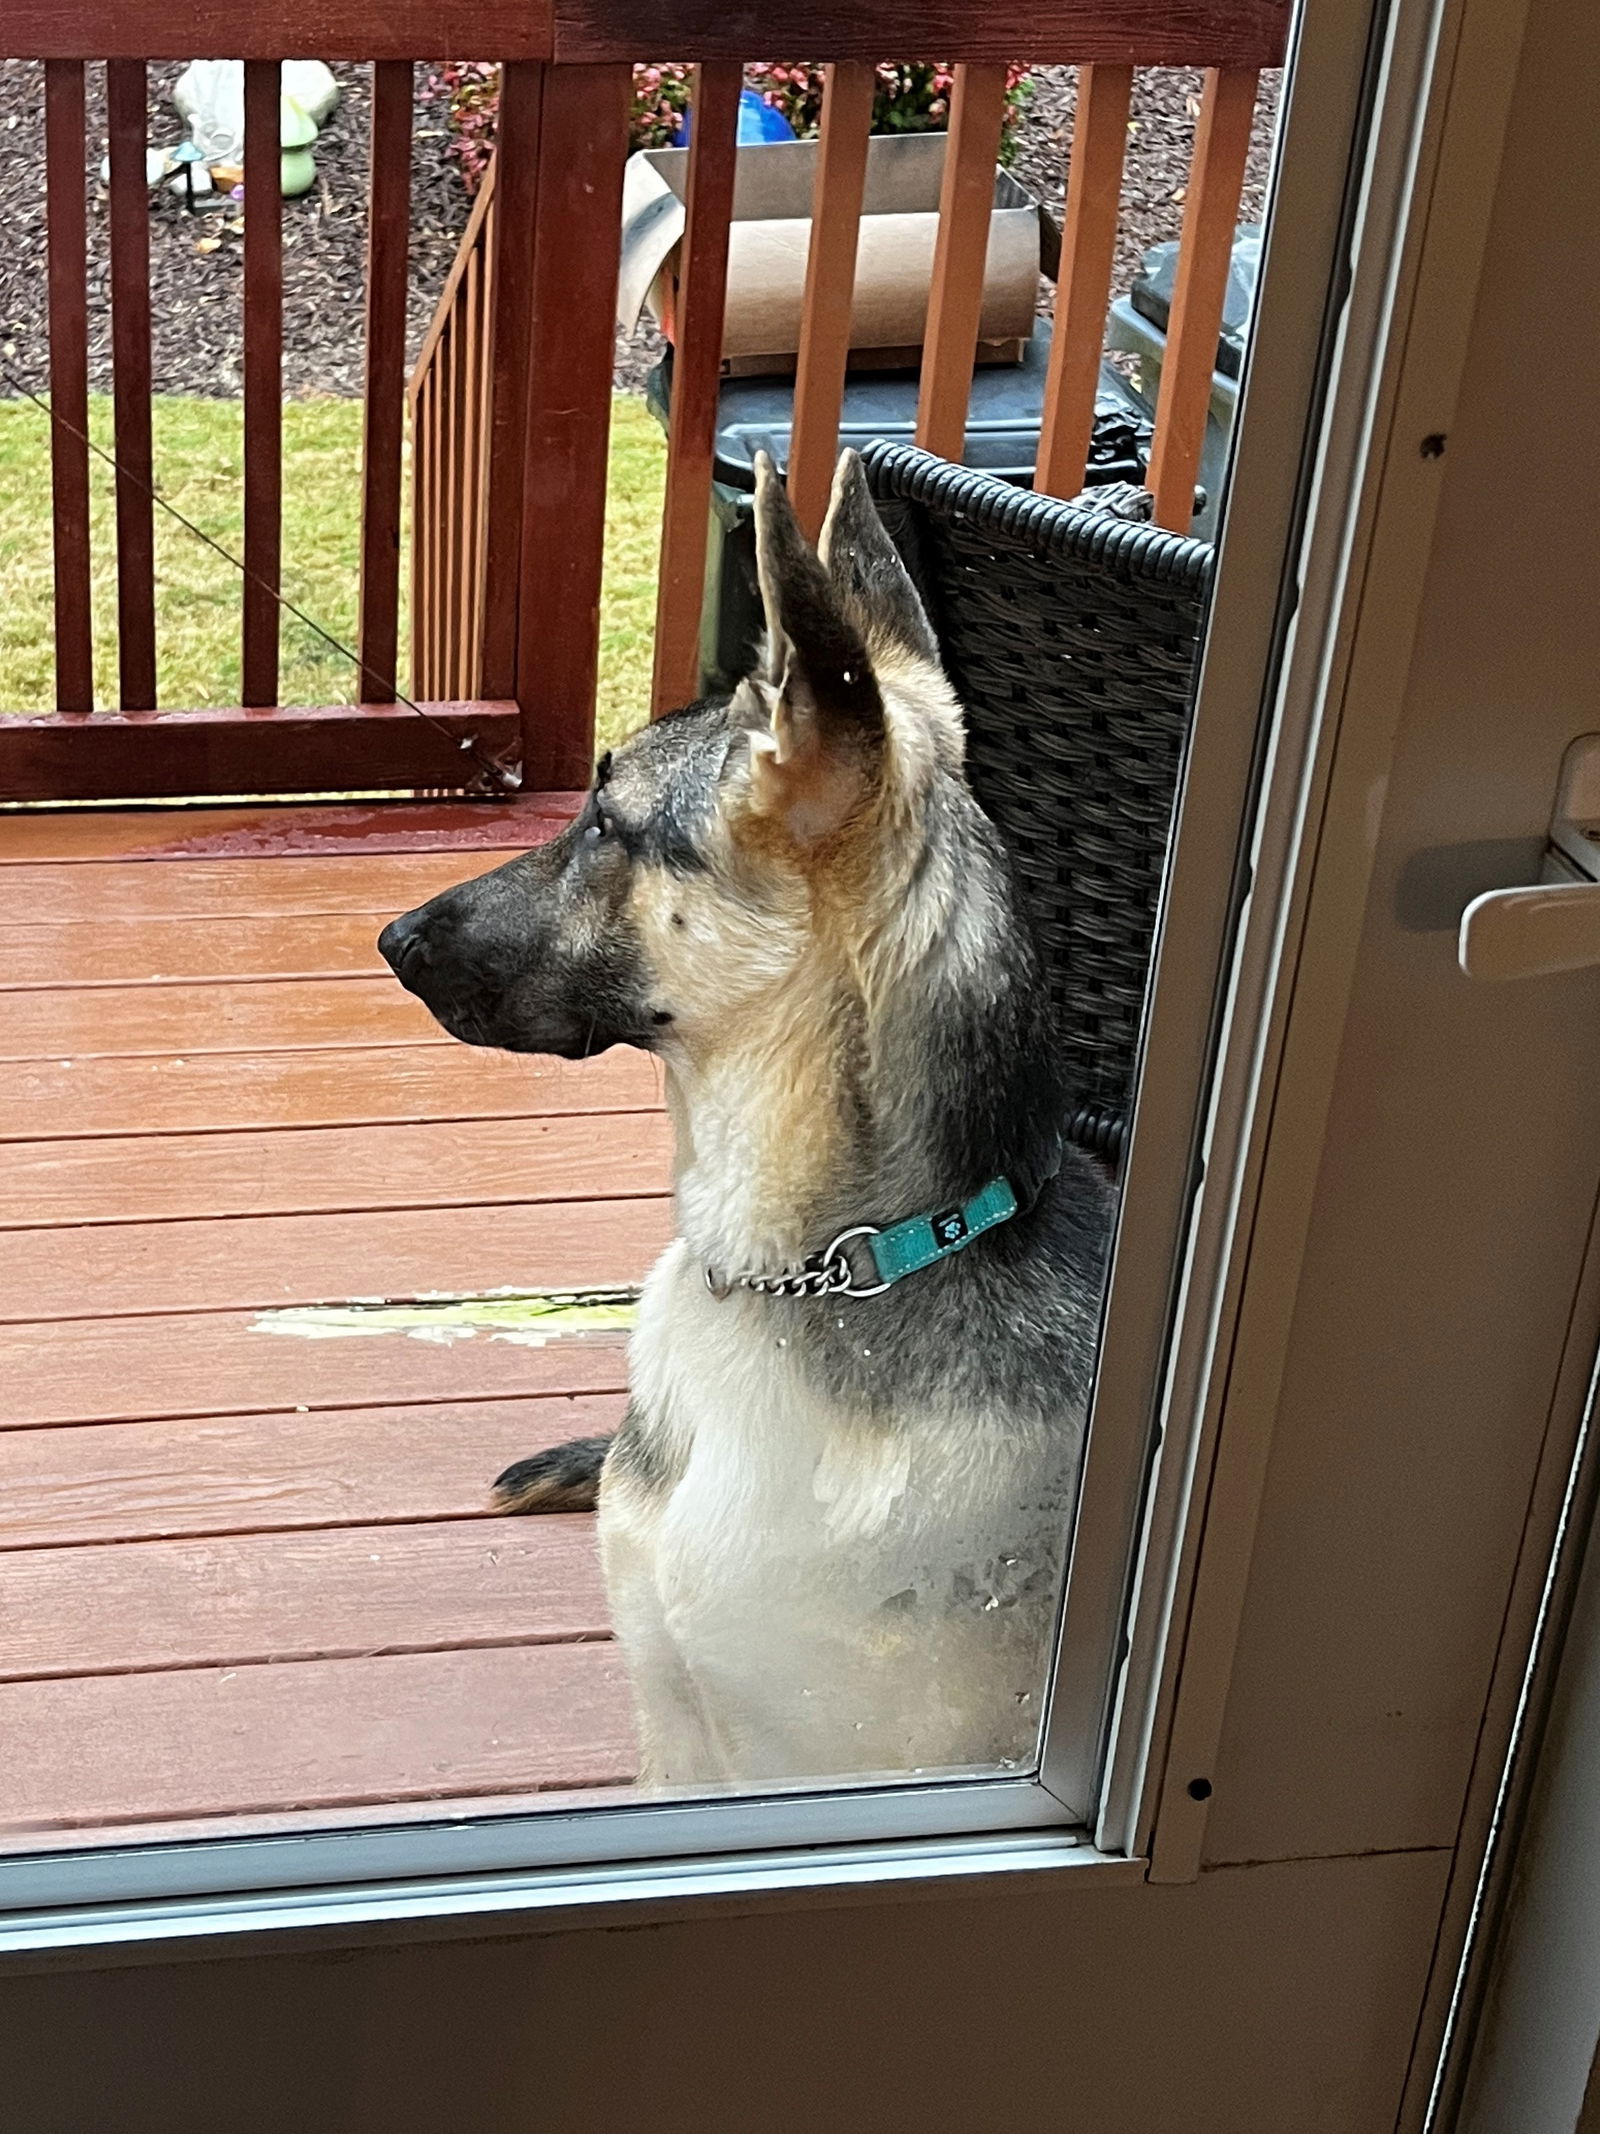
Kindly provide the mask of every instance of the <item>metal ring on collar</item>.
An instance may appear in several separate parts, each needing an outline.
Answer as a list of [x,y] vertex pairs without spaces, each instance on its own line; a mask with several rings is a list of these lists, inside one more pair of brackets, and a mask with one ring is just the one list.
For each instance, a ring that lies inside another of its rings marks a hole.
[[842,1248],[854,1239],[881,1235],[879,1226],[859,1225],[840,1233],[829,1245],[822,1256],[823,1271],[830,1276],[826,1293],[856,1299],[871,1298],[885,1293],[893,1284],[882,1279],[872,1286],[857,1286],[853,1269]]

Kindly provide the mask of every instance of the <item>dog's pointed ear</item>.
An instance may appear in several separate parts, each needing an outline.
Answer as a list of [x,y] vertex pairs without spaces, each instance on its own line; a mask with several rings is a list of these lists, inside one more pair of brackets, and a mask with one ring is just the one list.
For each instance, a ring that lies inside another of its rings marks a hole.
[[805,538],[769,457],[763,452],[756,459],[755,525],[758,567],[768,633],[766,677],[773,709],[769,731],[753,736],[752,795],[758,810],[782,820],[795,837],[808,842],[839,829],[873,789],[886,745],[884,712],[863,629]]
[[820,557],[844,606],[864,633],[871,653],[883,656],[895,651],[938,666],[939,646],[921,599],[900,554],[883,525],[858,452],[847,451],[840,455],[820,543]]

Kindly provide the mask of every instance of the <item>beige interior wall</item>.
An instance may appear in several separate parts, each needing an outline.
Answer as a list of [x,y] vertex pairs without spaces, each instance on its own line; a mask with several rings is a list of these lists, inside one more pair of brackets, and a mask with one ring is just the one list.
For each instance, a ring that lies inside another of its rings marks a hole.
[[1444,1877],[1438,1854],[1219,1872],[1194,1885],[1161,1890],[1074,1892],[1063,1875],[1051,1895],[963,1898],[348,1957],[219,1961],[197,1968],[22,1981],[0,1995],[6,2126],[31,2134],[637,2134],[980,2134],[1029,2125],[1075,2134],[1357,2134],[1398,2085]]
[[1600,176],[1592,95],[1600,76],[1600,13],[1589,0],[1534,0],[1460,406],[1443,459],[1447,475],[1400,745],[1387,787],[1369,796],[1377,852],[1356,1007],[1346,1031],[1330,1137],[1304,1276],[1208,1842],[1209,1858],[1238,1860],[1453,1842],[1538,1438],[1572,1307],[1571,1283],[1549,1278],[1553,1263],[1576,1271],[1600,1173],[1599,974],[1474,986],[1457,969],[1455,931],[1463,904],[1480,890],[1534,881],[1565,747],[1600,726]]

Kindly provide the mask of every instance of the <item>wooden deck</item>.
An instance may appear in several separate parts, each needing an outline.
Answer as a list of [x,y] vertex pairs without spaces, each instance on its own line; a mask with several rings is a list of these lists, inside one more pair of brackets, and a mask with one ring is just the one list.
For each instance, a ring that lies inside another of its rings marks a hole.
[[667,1134],[651,1064],[621,1053],[577,1067],[477,1053],[451,1043],[384,972],[373,945],[383,919],[550,831],[566,809],[538,800],[514,808],[0,816],[0,1693],[0,1829],[12,1846],[204,1827],[219,1817],[286,1818],[625,1783],[634,1752],[587,1519],[508,1520],[486,1516],[486,1485],[509,1460],[617,1419],[625,1385],[620,1339],[558,1338],[539,1347],[487,1333],[285,1331],[286,1307],[636,1282],[668,1233]]

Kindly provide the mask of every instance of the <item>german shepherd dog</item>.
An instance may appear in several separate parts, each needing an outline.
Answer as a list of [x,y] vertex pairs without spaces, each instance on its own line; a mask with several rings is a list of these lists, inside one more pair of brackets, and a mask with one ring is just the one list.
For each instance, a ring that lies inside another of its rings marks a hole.
[[[626,1043],[661,1058],[674,1128],[677,1237],[648,1278],[631,1346],[631,1402],[616,1438],[580,1441],[512,1467],[495,1486],[503,1510],[564,1509],[596,1502],[609,1601],[635,1693],[643,1786],[690,1788],[1019,1764],[1031,1757],[1077,1478],[1112,1197],[1097,1165],[1063,1138],[1066,1108],[1039,965],[999,837],[964,782],[962,717],[917,593],[878,517],[858,459],[841,459],[818,554],[806,543],[769,461],[759,464],[755,514],[767,640],[758,670],[726,701],[703,701],[656,721],[602,761],[581,816],[556,840],[393,921],[379,945],[400,979],[464,1042],[577,1059]],[[911,1271],[882,1288],[885,1225],[912,1232]]]

